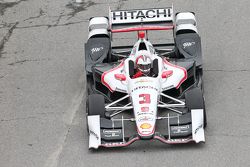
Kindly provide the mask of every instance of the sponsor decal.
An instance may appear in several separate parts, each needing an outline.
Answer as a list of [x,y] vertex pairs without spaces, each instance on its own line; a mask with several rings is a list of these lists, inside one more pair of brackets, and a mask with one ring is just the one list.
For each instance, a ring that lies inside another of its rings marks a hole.
[[151,89],[157,91],[158,91],[158,89],[152,86],[139,86],[135,88],[131,91],[133,92],[140,89]]
[[188,125],[184,125],[182,126],[173,126],[172,125],[171,130],[174,134],[181,133],[187,133],[189,128],[191,127]]
[[141,107],[141,112],[149,112],[149,107]]
[[120,129],[115,130],[117,129],[114,129],[110,130],[103,130],[103,134],[107,137],[119,137],[122,132]]
[[135,19],[133,20],[144,19],[161,18],[171,17],[170,16],[171,14],[169,9],[151,9],[147,10],[142,10],[124,11],[114,11],[112,12],[113,18],[113,20],[120,20]]
[[199,130],[200,129],[204,126],[202,124],[198,126],[195,130],[195,135]]
[[141,133],[151,133],[151,131],[147,130],[142,130]]
[[195,45],[195,42],[185,42],[184,44],[183,42],[183,46],[184,50],[186,47],[191,47],[189,46]]
[[139,104],[150,104],[151,103],[150,94],[141,94],[140,93],[139,98],[141,98],[141,101],[140,99]]
[[118,146],[124,144],[124,142],[116,142],[114,143],[106,143],[103,145],[112,146]]
[[153,121],[153,118],[145,116],[144,117],[140,117],[138,120],[138,122],[151,121]]
[[121,130],[119,129],[115,130],[117,129],[114,129],[110,130],[103,130],[104,135],[105,134],[116,133],[121,133]]
[[90,129],[89,134],[94,136],[94,138],[95,136],[97,140],[99,140],[99,136],[93,131],[91,130]]
[[137,114],[138,116],[143,115],[154,115],[153,112],[154,111],[149,111],[151,112],[137,112]]
[[98,47],[100,48],[92,48],[91,50],[92,54],[96,52],[98,52],[104,49],[103,47]]
[[139,127],[142,129],[149,129],[153,126],[152,125],[148,123],[144,123]]
[[170,139],[167,141],[176,142],[184,142],[189,140],[191,139],[187,138],[185,139]]

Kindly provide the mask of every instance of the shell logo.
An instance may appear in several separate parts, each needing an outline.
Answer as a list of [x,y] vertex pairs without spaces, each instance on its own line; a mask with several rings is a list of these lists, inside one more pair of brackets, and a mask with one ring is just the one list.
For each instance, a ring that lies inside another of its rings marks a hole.
[[153,126],[151,124],[147,123],[143,123],[140,127],[140,128],[145,129],[149,129]]

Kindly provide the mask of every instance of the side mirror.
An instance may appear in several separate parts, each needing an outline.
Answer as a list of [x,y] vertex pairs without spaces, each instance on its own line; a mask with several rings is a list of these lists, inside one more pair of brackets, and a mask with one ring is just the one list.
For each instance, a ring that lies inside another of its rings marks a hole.
[[167,70],[169,71],[164,71],[162,74],[162,78],[166,78],[170,77],[173,73],[173,71],[171,70]]
[[117,80],[124,81],[126,80],[126,76],[123,74],[115,74],[115,77]]

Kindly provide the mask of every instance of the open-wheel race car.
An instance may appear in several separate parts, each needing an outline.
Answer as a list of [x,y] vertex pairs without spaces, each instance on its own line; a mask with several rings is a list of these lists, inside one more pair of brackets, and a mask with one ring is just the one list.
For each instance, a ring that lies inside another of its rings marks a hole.
[[[89,137],[89,148],[110,147],[122,147],[127,146],[138,140],[151,140],[155,139],[167,144],[189,143],[191,142],[196,143],[205,142],[204,131],[206,124],[206,118],[202,79],[203,71],[202,66],[201,41],[197,31],[195,15],[191,12],[173,13],[173,7],[153,9],[109,11],[109,17],[94,17],[90,19],[89,26],[89,35],[87,43],[85,45],[85,62],[87,93],[86,107],[87,115],[87,122]],[[136,31],[137,42],[131,46],[113,46],[113,37],[114,33],[123,33]],[[151,44],[148,38],[148,31],[167,31],[169,30],[173,32],[173,42],[169,43]]]

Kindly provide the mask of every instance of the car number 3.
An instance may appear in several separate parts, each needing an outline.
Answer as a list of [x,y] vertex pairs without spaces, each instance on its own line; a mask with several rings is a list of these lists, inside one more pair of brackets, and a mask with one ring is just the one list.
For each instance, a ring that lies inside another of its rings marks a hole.
[[140,94],[139,97],[140,99],[139,104],[150,104],[151,103],[150,94]]

